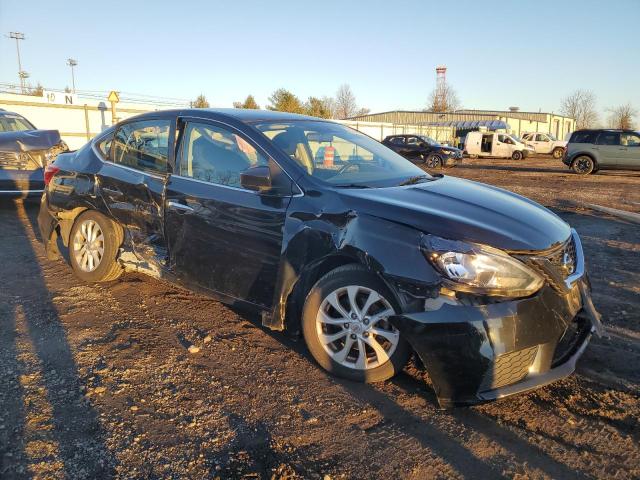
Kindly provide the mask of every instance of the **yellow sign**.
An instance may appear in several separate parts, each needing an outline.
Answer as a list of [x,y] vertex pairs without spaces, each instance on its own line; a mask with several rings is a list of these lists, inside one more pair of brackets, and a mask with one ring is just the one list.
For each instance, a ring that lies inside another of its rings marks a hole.
[[118,92],[114,91],[111,91],[108,97],[108,101],[112,103],[116,103],[119,102],[119,97]]

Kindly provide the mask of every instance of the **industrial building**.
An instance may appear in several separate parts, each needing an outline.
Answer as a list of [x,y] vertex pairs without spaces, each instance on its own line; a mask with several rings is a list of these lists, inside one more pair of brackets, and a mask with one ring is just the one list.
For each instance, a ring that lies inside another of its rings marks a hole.
[[455,112],[437,113],[425,111],[411,111],[399,110],[363,115],[351,118],[349,120],[372,122],[383,122],[398,125],[422,125],[452,127],[459,131],[475,129],[482,126],[491,130],[493,126],[500,129],[504,129],[518,136],[528,132],[541,132],[553,134],[557,139],[562,139],[575,130],[575,119],[552,113],[534,112],[521,112],[516,107],[506,111],[492,110],[456,110]]

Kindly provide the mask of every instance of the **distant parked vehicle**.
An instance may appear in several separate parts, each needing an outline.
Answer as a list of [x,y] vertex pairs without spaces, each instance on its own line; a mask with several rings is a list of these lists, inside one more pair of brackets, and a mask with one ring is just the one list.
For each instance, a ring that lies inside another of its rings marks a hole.
[[573,133],[570,138],[563,159],[563,163],[568,166],[576,173],[584,175],[596,172],[601,169],[613,169],[640,170],[640,132],[631,130],[610,130],[601,129],[597,130],[580,130]]
[[462,157],[462,150],[442,144],[426,135],[413,135],[392,135],[385,138],[382,143],[389,148],[393,150],[414,163],[424,163],[428,168],[451,167],[455,166]]
[[551,154],[556,159],[561,159],[567,146],[567,141],[557,139],[554,135],[547,133],[534,132],[524,134],[522,137],[523,142],[533,147],[536,154]]
[[0,109],[0,196],[28,197],[41,195],[44,190],[44,179],[43,170],[46,166],[54,161],[58,154],[68,150],[67,146],[61,139],[58,130],[39,130],[25,118],[17,114]]
[[535,152],[533,148],[523,143],[517,138],[505,133],[487,132],[474,131],[467,134],[465,141],[465,151],[471,156],[486,157],[509,158],[516,160],[520,160]]

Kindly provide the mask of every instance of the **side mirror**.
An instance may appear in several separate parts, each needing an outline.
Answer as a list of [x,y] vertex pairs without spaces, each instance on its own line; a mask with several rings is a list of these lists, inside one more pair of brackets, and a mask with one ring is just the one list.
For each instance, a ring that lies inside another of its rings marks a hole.
[[271,181],[270,171],[268,166],[257,166],[249,168],[243,172],[240,173],[240,185],[244,188],[255,191],[265,191],[271,189],[272,184]]

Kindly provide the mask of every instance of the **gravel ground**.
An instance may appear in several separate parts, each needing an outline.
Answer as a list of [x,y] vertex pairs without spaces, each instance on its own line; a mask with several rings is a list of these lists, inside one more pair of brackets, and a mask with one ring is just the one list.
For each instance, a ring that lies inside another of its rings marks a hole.
[[584,178],[569,174],[559,162],[546,158],[523,161],[471,160],[445,173],[491,183],[529,196],[552,208],[579,230],[584,242],[594,289],[594,300],[603,315],[610,338],[593,340],[572,377],[531,393],[472,408],[439,411],[423,370],[413,363],[394,380],[378,385],[361,385],[329,377],[313,363],[301,342],[260,328],[258,320],[209,299],[142,276],[129,274],[110,284],[88,285],[78,281],[64,261],[46,261],[35,227],[36,204],[0,201],[0,263],[3,281],[0,303],[0,478],[384,478],[640,478],[640,227],[581,207],[580,201],[640,211],[640,173],[609,172]]

